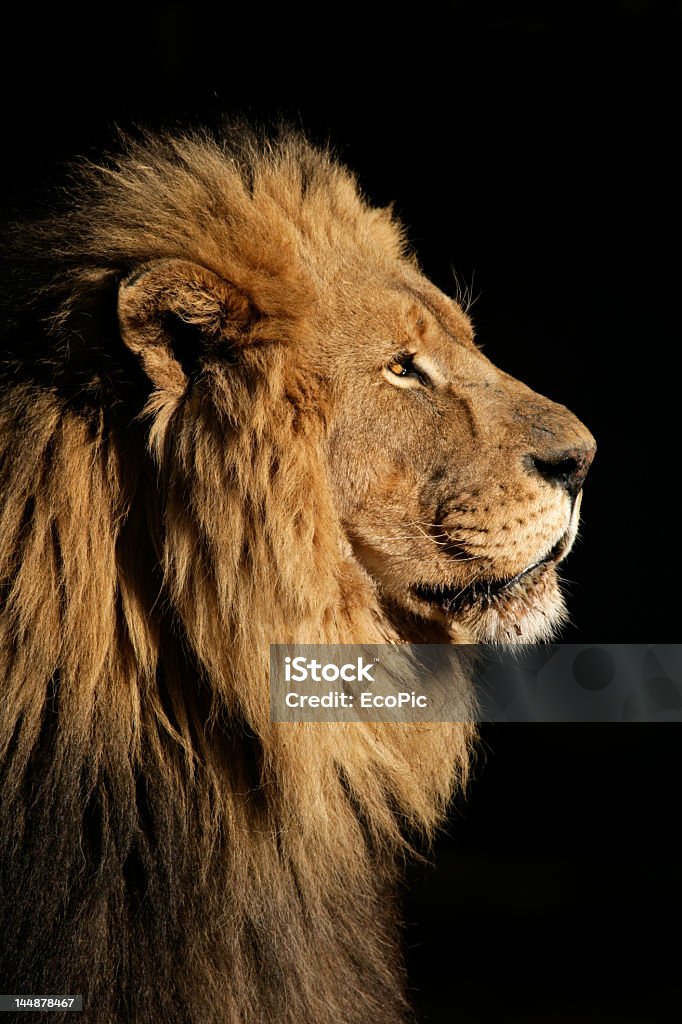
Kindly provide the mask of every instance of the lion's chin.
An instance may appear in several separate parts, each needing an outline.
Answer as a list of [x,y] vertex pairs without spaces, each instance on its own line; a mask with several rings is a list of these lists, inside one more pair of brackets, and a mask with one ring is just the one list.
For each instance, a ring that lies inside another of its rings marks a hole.
[[557,576],[556,565],[552,563],[540,565],[497,595],[475,599],[466,606],[461,608],[451,616],[452,627],[458,634],[462,633],[476,643],[532,643],[550,641],[566,620],[566,611]]
[[420,614],[429,619],[440,621],[455,642],[490,643],[530,643],[550,640],[566,619],[565,607],[558,581],[555,560],[545,559],[512,579],[492,581],[481,580],[464,588],[458,587],[418,585],[413,588],[411,599],[420,606]]

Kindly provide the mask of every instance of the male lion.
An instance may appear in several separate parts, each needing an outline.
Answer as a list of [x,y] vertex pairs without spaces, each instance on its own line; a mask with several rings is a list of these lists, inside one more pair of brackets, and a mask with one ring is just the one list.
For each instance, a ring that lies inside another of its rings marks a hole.
[[1,584],[0,863],[4,992],[83,994],[88,1022],[357,1024],[404,1021],[406,1015],[392,895],[397,856],[415,832],[432,832],[466,771],[469,725],[270,724],[267,660],[269,642],[528,641],[548,636],[563,616],[555,569],[575,537],[582,484],[595,449],[591,435],[572,414],[499,371],[477,349],[466,313],[423,277],[391,212],[369,207],[348,171],[295,135],[266,142],[240,129],[220,141],[198,134],[131,141],[104,166],[81,169],[64,213],[18,232],[6,281],[8,312],[2,356],[0,580]]

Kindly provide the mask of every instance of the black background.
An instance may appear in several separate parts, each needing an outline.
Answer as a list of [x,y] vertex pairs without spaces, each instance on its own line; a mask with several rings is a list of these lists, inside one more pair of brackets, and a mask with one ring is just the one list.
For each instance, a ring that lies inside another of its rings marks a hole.
[[[679,90],[681,4],[620,0],[609,3],[472,2],[377,8],[351,4],[323,6],[304,15],[291,9],[190,3],[95,8],[78,17],[59,6],[46,13],[27,7],[2,42],[3,175],[9,212],[29,205],[37,187],[58,183],[63,160],[111,145],[117,126],[219,124],[234,113],[265,122],[282,115],[320,141],[330,140],[377,204],[394,201],[429,277],[452,294],[456,276],[477,298],[472,310],[479,340],[494,363],[574,410],[594,432],[600,449],[586,486],[581,540],[566,565],[572,623],[562,639],[591,643],[674,641],[678,636],[678,503],[669,495],[678,475],[677,321],[671,298],[677,285]],[[680,850],[677,828],[681,776],[680,733],[676,726],[528,726],[486,727],[470,797],[454,809],[448,832],[434,848],[435,869],[413,868],[405,895],[410,978],[423,1019],[435,1022],[540,1021],[550,1024],[678,1019],[673,997],[679,972]]]

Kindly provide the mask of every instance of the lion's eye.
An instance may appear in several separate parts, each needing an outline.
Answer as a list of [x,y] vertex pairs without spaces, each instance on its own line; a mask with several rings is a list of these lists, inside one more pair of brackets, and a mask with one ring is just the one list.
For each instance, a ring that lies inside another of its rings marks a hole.
[[403,387],[415,386],[419,384],[428,385],[431,383],[425,372],[415,364],[414,356],[410,354],[400,354],[392,359],[386,366],[385,374],[391,382]]
[[396,360],[388,364],[388,369],[397,376],[406,376],[410,372],[404,362]]

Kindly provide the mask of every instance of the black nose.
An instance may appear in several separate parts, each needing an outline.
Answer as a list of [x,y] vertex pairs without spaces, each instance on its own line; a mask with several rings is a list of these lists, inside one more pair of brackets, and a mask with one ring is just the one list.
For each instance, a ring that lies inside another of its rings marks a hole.
[[545,454],[541,457],[537,455],[530,456],[530,462],[533,469],[550,482],[564,487],[574,499],[577,495],[583,484],[595,454],[596,446],[569,449],[559,453],[549,455]]

